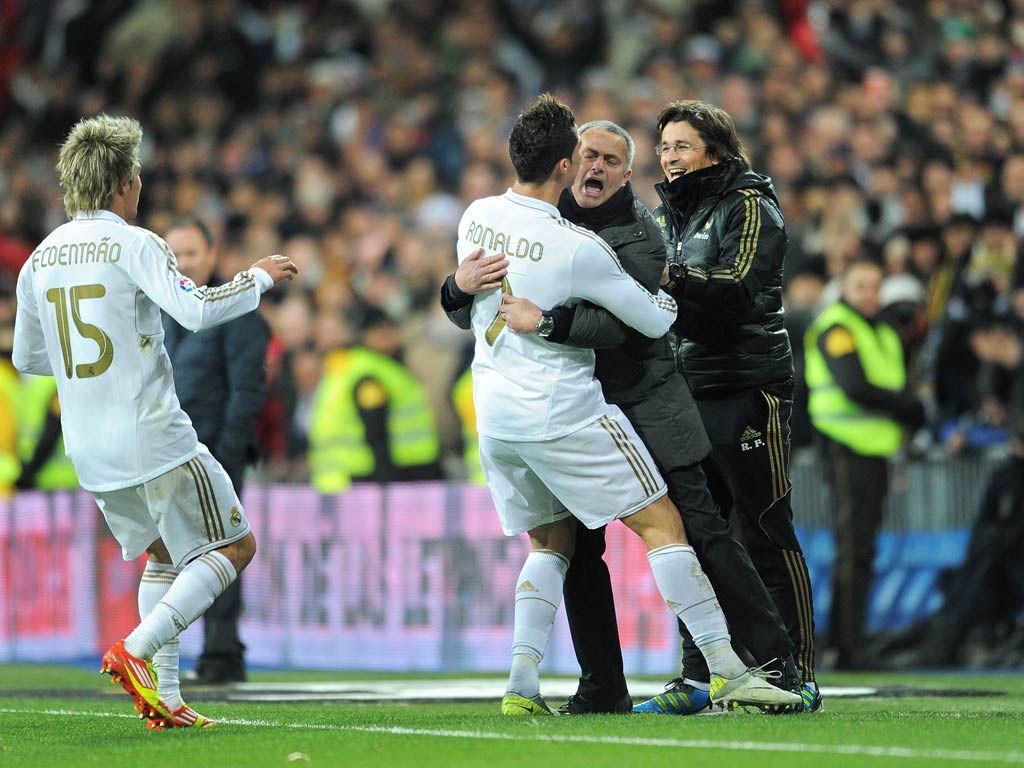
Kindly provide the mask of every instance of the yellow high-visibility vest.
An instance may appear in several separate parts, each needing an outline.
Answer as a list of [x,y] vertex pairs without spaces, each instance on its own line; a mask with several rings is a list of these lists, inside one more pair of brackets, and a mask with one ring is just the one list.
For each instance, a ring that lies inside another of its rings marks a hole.
[[467,368],[454,383],[452,391],[452,400],[453,406],[461,421],[464,449],[464,459],[469,481],[484,486],[485,481],[480,458],[475,406],[473,398],[473,385],[471,369]]
[[346,489],[352,480],[371,476],[375,469],[374,453],[366,440],[364,424],[359,414],[357,385],[368,379],[378,383],[388,403],[387,423],[389,439],[389,453],[392,463],[398,467],[420,466],[436,462],[440,453],[440,438],[425,387],[400,363],[389,357],[366,348],[358,347],[336,353],[325,362],[325,373],[315,393],[310,428],[310,469],[313,486],[323,493],[337,493]]
[[8,496],[13,492],[13,484],[20,474],[21,464],[18,452],[18,426],[19,420],[17,406],[19,400],[20,388],[18,373],[8,361],[0,361],[0,498]]
[[[43,431],[48,413],[56,404],[58,409],[56,380],[51,376],[35,376],[25,375],[21,382],[21,396],[18,404],[19,422],[18,439],[19,453],[24,464],[31,460]],[[66,455],[62,436],[58,441],[50,457],[37,473],[35,479],[35,486],[42,490],[75,489],[79,487],[77,475],[71,462]]]
[[896,332],[882,321],[873,325],[844,303],[836,303],[822,312],[805,333],[805,374],[809,392],[809,415],[814,426],[825,435],[857,453],[868,456],[892,456],[900,449],[903,437],[903,429],[900,423],[883,414],[868,409],[851,400],[836,383],[818,346],[818,339],[823,332],[836,325],[842,326],[852,335],[856,351],[868,383],[880,388],[901,391],[907,383],[902,345]]

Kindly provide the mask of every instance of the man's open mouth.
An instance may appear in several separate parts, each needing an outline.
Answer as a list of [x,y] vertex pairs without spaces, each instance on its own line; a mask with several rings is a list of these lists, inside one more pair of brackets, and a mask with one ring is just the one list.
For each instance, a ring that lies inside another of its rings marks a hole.
[[598,197],[603,191],[605,185],[602,181],[596,178],[589,178],[584,183],[583,187],[584,193],[589,196]]

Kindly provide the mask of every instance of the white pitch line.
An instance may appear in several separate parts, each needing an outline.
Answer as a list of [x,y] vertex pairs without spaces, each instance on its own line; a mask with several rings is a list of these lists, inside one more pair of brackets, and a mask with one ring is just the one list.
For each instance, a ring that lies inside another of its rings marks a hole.
[[[943,750],[861,745],[829,745],[805,743],[761,742],[575,735],[567,734],[515,733],[394,727],[354,726],[329,724],[292,723],[245,719],[218,719],[218,723],[229,725],[321,731],[351,732],[480,740],[517,741],[530,741],[552,743],[574,743],[693,749],[713,749],[731,751],[831,754],[886,758],[895,758],[1024,764],[1024,753],[1009,752],[1005,753],[959,750]],[[137,715],[103,712],[95,712],[53,709],[43,710],[0,708],[0,713],[127,718],[138,719]]]

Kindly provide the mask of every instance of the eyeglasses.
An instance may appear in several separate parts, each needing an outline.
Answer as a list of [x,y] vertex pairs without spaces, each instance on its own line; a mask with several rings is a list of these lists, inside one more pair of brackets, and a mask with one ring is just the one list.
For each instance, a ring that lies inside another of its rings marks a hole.
[[707,145],[690,145],[686,143],[677,142],[672,144],[666,143],[661,143],[655,146],[655,154],[658,156],[672,152],[679,154],[683,154],[705,148]]

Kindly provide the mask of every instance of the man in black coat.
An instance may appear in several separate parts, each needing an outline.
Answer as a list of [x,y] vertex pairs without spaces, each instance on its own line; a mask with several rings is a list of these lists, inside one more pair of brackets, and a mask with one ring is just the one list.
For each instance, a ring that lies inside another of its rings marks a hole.
[[[788,240],[783,217],[770,179],[752,171],[730,115],[717,106],[699,101],[677,101],[666,106],[658,116],[658,154],[665,180],[655,186],[663,202],[654,214],[662,229],[668,251],[668,265],[663,285],[678,302],[678,319],[670,333],[680,370],[685,373],[713,447],[712,457],[726,479],[721,493],[729,493],[748,551],[788,628],[802,677],[805,705],[809,711],[820,711],[821,701],[814,674],[814,618],[809,576],[802,549],[794,531],[788,468],[791,438],[789,420],[793,405],[794,371],[791,344],[785,328],[782,301],[783,265]],[[706,675],[706,666],[692,647],[684,651],[685,676]],[[725,507],[725,497],[716,491],[716,499]]]
[[[227,472],[237,493],[241,496],[245,469],[255,453],[257,423],[266,399],[265,359],[271,333],[268,323],[257,311],[201,333],[191,333],[165,314],[163,318],[166,349],[173,365],[175,386],[181,406],[193,422],[199,441],[206,445]],[[239,639],[238,622],[242,606],[240,577],[217,598],[204,615],[204,646],[196,671],[198,682],[214,684],[245,680],[244,646]],[[217,275],[217,249],[209,228],[198,217],[176,220],[166,232],[166,239],[176,256],[179,270],[199,285],[218,285],[224,281]]]
[[[684,378],[677,373],[667,337],[652,340],[628,330],[607,311],[586,303],[559,307],[543,312],[526,300],[510,298],[504,306],[508,327],[518,332],[538,332],[552,342],[597,349],[595,371],[608,403],[620,406],[647,445],[667,483],[669,496],[683,517],[689,539],[715,589],[734,638],[744,644],[760,664],[776,660],[780,668],[789,665],[789,684],[795,680],[791,645],[769,595],[742,546],[731,535],[730,527],[711,497],[701,463],[712,450]],[[612,122],[596,121],[581,126],[580,169],[572,188],[564,191],[558,209],[568,221],[598,233],[615,251],[625,270],[652,292],[656,292],[665,266],[665,248],[658,226],[644,206],[636,198],[629,181],[634,150],[630,135]],[[604,527],[593,531],[578,525],[575,550],[563,589],[567,615],[582,675],[577,692],[559,711],[568,714],[630,711],[631,705],[625,682],[609,573],[602,556],[605,549]],[[472,293],[499,287],[506,263],[502,257],[466,261],[442,288],[442,304],[455,324],[467,327]],[[638,711],[689,714],[707,707],[707,691],[683,692],[672,690],[641,706]]]

